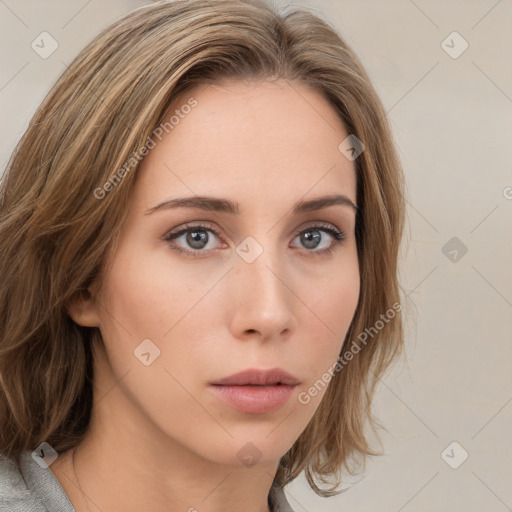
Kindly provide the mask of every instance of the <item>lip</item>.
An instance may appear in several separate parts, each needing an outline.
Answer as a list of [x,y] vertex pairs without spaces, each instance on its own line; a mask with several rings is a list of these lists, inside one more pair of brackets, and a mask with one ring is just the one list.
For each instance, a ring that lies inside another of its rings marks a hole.
[[287,403],[292,396],[296,386],[280,384],[267,386],[249,385],[242,386],[234,385],[211,385],[210,387],[217,396],[223,401],[241,412],[251,414],[262,414],[274,411]]
[[299,380],[289,373],[280,368],[274,368],[266,370],[253,368],[245,370],[211,383],[212,385],[235,386],[245,386],[249,385],[258,386],[268,386],[278,384],[293,386],[299,384]]
[[292,396],[295,388],[300,382],[292,375],[279,368],[269,370],[251,369],[243,371],[211,383],[210,388],[218,398],[241,412],[251,414],[264,414],[275,410],[286,404]]

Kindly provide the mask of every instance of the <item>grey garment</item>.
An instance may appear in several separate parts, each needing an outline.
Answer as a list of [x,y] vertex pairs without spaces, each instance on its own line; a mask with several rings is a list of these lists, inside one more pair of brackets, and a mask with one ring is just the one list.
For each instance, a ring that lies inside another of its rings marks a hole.
[[[48,467],[41,467],[32,457],[32,452],[26,451],[21,454],[18,465],[13,459],[0,455],[0,512],[76,512],[66,493],[53,473]],[[268,500],[271,512],[294,512],[286,499],[284,492],[274,483],[271,488]]]
[[75,512],[71,502],[55,476],[50,469],[41,467],[32,457],[32,452],[26,451],[21,454],[18,465],[13,459],[0,455],[0,512]]

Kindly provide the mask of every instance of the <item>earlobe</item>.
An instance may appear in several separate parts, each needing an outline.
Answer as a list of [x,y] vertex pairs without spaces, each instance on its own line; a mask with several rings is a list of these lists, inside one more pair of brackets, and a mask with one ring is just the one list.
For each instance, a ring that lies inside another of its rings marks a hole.
[[85,327],[98,327],[100,324],[98,312],[98,307],[94,299],[89,290],[83,290],[77,292],[69,302],[67,308],[68,313],[75,323]]

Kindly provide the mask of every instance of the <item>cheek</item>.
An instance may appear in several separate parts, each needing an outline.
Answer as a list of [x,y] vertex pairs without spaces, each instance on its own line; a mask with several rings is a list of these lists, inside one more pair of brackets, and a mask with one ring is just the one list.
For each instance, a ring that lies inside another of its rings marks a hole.
[[[129,252],[120,247],[119,253],[105,279],[100,311],[101,331],[112,369],[118,378],[130,369],[132,378],[142,372],[140,381],[162,390],[160,379],[169,387],[170,375],[164,372],[166,368],[183,382],[190,378],[190,360],[201,360],[201,351],[210,327],[215,320],[219,306],[208,301],[210,297],[208,292],[219,278],[219,272],[199,276],[192,265],[187,268],[182,267],[178,270],[169,263],[169,256],[163,251]],[[138,357],[149,351],[151,364],[146,367]],[[163,374],[158,378],[154,368]]]
[[190,343],[195,336],[193,320],[201,308],[201,303],[196,305],[202,286],[191,287],[194,277],[186,273],[173,271],[155,259],[149,262],[140,256],[123,257],[121,253],[110,269],[104,284],[100,313],[102,334],[109,366],[115,381],[122,381],[120,388],[129,399],[143,413],[143,417],[150,418],[158,425],[167,427],[175,423],[177,410],[183,420],[183,432],[190,432],[199,418],[204,422],[205,412],[186,390],[191,387],[187,384],[193,374],[189,361],[198,359],[199,344]]
[[319,278],[311,280],[302,280],[300,286],[300,295],[306,305],[317,317],[317,323],[322,324],[329,332],[339,334],[347,328],[354,314],[359,299],[360,289],[360,277],[357,259],[348,258],[345,262],[332,267]]
[[357,263],[353,262],[334,273],[330,279],[318,282],[314,289],[314,293],[307,294],[304,288],[300,295],[309,298],[305,302],[307,309],[299,324],[299,328],[305,336],[299,336],[304,342],[305,365],[312,370],[309,374],[311,381],[318,379],[334,364],[341,351],[342,345],[354,316],[358,304],[360,289],[360,281]]
[[119,256],[110,269],[105,282],[102,305],[105,310],[100,312],[107,325],[112,326],[117,332],[123,326],[125,334],[129,332],[131,336],[156,337],[160,338],[174,326],[187,312],[195,295],[193,289],[190,285],[194,278],[185,272],[178,272],[172,268],[161,254],[143,254],[138,252],[124,255],[122,249]]

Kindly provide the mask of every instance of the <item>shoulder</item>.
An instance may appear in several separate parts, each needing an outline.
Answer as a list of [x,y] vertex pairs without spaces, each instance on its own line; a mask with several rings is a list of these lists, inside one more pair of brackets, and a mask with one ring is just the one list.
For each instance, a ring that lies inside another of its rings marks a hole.
[[268,501],[271,512],[294,512],[287,499],[283,488],[274,480],[270,490]]
[[6,511],[13,512],[46,512],[45,508],[38,500],[31,490],[29,490],[18,465],[17,461],[0,453],[0,512]]

